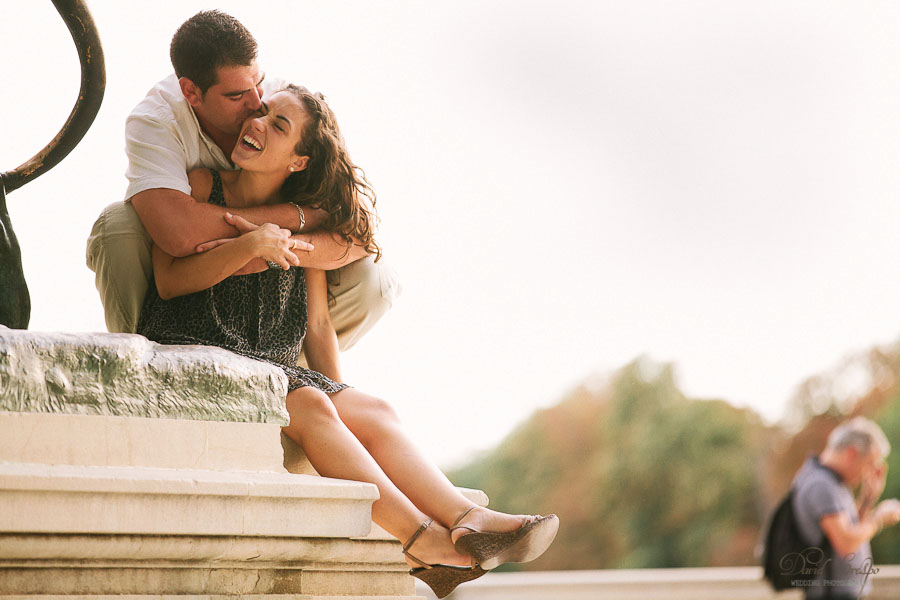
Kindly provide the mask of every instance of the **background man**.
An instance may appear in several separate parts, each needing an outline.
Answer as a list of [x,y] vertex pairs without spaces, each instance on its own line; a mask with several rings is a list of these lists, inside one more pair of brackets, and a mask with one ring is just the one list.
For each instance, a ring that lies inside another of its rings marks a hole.
[[[813,586],[806,589],[806,598],[831,598],[835,600],[858,598],[867,593],[870,586],[867,575],[873,566],[869,541],[883,528],[897,523],[900,518],[900,510],[896,499],[876,503],[884,488],[887,472],[885,457],[890,453],[890,446],[884,433],[875,423],[862,417],[857,417],[836,427],[829,436],[825,450],[817,457],[810,458],[800,469],[794,480],[793,509],[801,534],[811,546],[821,547],[827,538],[832,550],[833,568],[819,574]],[[858,488],[857,499],[852,491]]]

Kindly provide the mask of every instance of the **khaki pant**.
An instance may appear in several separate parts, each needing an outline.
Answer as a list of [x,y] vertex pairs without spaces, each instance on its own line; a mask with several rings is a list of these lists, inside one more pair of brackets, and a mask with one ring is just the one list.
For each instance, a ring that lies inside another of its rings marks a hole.
[[[106,207],[95,223],[87,244],[87,265],[96,275],[96,284],[104,308],[107,327],[110,332],[134,333],[152,273],[151,241],[131,203],[117,202]],[[370,257],[350,264],[340,269],[337,283],[328,287],[335,300],[330,310],[333,323],[337,332],[341,351],[350,348],[371,328],[390,307],[401,290],[397,275],[382,259],[377,263]]]

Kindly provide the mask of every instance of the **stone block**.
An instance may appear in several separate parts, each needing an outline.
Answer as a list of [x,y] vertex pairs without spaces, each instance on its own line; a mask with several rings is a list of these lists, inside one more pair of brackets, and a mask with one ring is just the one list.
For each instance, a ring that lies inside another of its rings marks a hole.
[[155,467],[173,469],[230,470],[283,472],[284,452],[279,443],[280,429],[278,425],[263,423],[238,423],[186,420],[35,413],[9,413],[0,411],[0,461],[81,466]]
[[370,484],[302,475],[256,472],[221,472],[194,470],[0,463],[0,532],[94,534],[189,535],[255,535],[301,537],[351,537],[368,535],[371,528],[371,504],[378,496],[377,488]]
[[289,420],[284,403],[287,390],[286,378],[281,370],[267,363],[246,358],[216,347],[202,346],[169,346],[156,344],[139,335],[119,334],[37,332],[0,327],[0,410],[12,412],[31,412],[272,423],[286,426]]
[[0,598],[6,599],[8,595],[55,595],[71,597],[120,594],[129,595],[169,595],[181,598],[186,596],[207,595],[238,597],[262,595],[290,595],[304,599],[318,597],[331,599],[408,598],[412,596],[414,584],[404,571],[386,571],[358,566],[349,570],[319,570],[283,565],[242,565],[228,566],[154,564],[124,566],[84,565],[77,569],[50,566],[13,568],[0,566]]

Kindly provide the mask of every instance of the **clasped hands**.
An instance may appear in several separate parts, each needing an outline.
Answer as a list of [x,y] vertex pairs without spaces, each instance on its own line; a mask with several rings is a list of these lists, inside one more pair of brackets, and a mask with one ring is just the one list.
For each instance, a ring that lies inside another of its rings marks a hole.
[[202,243],[196,247],[197,253],[205,252],[222,245],[238,240],[245,240],[253,249],[255,256],[271,263],[276,263],[286,270],[293,266],[300,266],[300,261],[294,251],[303,251],[308,252],[314,250],[313,244],[293,235],[291,231],[270,223],[256,225],[237,215],[225,213],[225,221],[237,229],[239,233],[238,237],[222,238]]

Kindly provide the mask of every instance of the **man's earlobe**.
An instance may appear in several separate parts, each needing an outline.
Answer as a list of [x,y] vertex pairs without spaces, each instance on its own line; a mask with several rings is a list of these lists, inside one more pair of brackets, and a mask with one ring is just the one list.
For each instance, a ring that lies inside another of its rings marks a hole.
[[183,95],[190,105],[196,107],[202,102],[202,94],[199,89],[193,81],[185,77],[181,77],[179,80],[179,84]]

